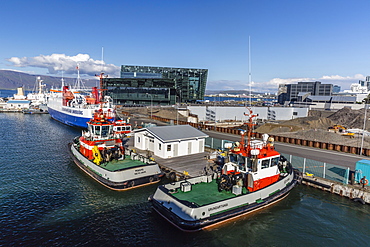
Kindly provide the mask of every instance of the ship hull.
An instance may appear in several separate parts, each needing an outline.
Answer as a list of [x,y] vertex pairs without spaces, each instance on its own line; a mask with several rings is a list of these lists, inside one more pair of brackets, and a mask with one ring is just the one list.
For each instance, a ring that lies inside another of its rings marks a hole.
[[[227,222],[274,204],[285,198],[298,182],[299,177],[293,170],[286,178],[279,181],[272,185],[255,192],[237,196],[233,198],[220,201],[200,206],[183,200],[179,200],[169,193],[171,188],[163,186],[159,186],[155,194],[149,198],[152,204],[153,209],[168,221],[182,231],[191,232],[213,227]],[[199,181],[194,182],[198,183]]]
[[159,182],[163,174],[160,170],[157,164],[149,164],[122,169],[118,171],[110,171],[106,170],[101,166],[99,166],[84,157],[76,148],[74,144],[70,143],[68,145],[70,154],[74,162],[79,168],[96,181],[110,189],[119,191],[126,190],[146,185],[153,184]]
[[48,111],[51,117],[56,120],[60,122],[69,126],[81,128],[87,128],[87,122],[91,119],[91,115],[90,117],[83,117],[83,115],[88,115],[85,113],[86,114],[81,114],[81,116],[68,114],[67,112],[64,112],[60,110],[54,109],[50,107],[48,107]]

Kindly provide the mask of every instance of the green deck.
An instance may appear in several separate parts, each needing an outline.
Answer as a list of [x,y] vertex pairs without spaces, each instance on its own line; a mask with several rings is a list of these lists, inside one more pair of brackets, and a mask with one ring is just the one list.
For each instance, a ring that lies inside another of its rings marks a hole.
[[113,172],[119,170],[129,168],[145,165],[146,164],[138,160],[131,160],[131,157],[127,155],[124,156],[127,157],[123,160],[114,160],[107,163],[102,163],[100,166],[108,170]]
[[[208,183],[203,183],[193,184],[192,186],[192,190],[188,192],[183,192],[179,189],[177,193],[171,194],[177,199],[191,202],[195,203],[200,206],[206,205],[209,204],[228,199],[233,198],[237,196],[230,191],[225,191],[219,192],[218,189],[218,185],[215,179],[212,182]],[[243,194],[246,193],[245,188],[243,188]]]

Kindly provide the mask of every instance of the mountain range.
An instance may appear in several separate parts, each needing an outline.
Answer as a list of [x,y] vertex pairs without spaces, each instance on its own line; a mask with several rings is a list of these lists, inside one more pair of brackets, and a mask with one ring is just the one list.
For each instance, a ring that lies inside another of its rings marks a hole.
[[[61,77],[48,76],[44,75],[33,75],[22,72],[13,71],[9,70],[0,70],[0,89],[10,90],[14,90],[19,87],[24,87],[25,90],[32,91],[35,86],[37,77],[40,76],[47,89],[54,88],[61,88]],[[225,93],[232,94],[249,94],[249,90],[206,90],[205,94],[209,95],[210,94],[227,94]],[[97,86],[98,80],[94,79],[82,79],[86,87],[90,87]],[[73,85],[76,81],[77,75],[76,78],[72,78],[64,77],[65,85]],[[256,93],[255,91],[251,93]]]
[[[48,89],[53,88],[61,88],[61,77],[57,77],[42,75],[33,75],[22,72],[13,71],[9,70],[0,70],[0,89],[4,89],[13,90],[19,87],[23,87],[27,90],[32,90],[35,86],[37,77],[40,76],[44,83]],[[83,79],[84,84],[88,87],[95,86],[98,81],[93,79]],[[65,84],[68,85],[72,85],[76,82],[76,78],[64,78]]]

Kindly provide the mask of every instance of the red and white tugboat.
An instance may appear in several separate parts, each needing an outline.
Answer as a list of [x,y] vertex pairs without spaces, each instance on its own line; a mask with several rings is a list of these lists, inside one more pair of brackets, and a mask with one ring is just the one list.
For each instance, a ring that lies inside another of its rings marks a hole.
[[[263,140],[252,139],[252,130],[253,124],[252,119],[257,116],[249,112],[248,132],[242,132],[242,140],[229,146],[228,162],[224,164],[220,172],[192,178],[174,183],[159,186],[156,191],[149,199],[152,203],[153,208],[162,216],[176,227],[184,231],[196,231],[217,225],[268,206],[285,198],[294,187],[300,179],[299,172],[293,169],[289,162],[275,150],[272,139],[267,134],[263,135]],[[244,140],[247,135],[247,141]]]
[[114,190],[123,190],[135,187],[158,182],[163,175],[157,163],[148,158],[136,153],[131,150],[125,149],[122,137],[122,130],[116,128],[122,127],[122,123],[118,123],[107,121],[110,117],[100,109],[95,112],[93,118],[87,123],[88,129],[82,132],[82,136],[75,138],[73,143],[69,144],[71,155],[77,166],[97,181],[107,187]]

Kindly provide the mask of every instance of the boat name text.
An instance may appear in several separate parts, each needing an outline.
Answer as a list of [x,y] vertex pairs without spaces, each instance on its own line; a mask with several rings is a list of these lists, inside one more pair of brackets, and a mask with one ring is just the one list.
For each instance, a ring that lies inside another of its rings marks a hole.
[[142,169],[137,169],[134,171],[134,175],[137,175],[146,173],[147,172],[143,169],[145,168],[140,168]]
[[226,204],[222,204],[211,208],[208,208],[208,211],[216,210],[220,208],[227,207],[228,205],[228,203],[224,203]]
[[63,111],[75,114],[83,115],[83,111],[82,110],[72,109],[64,107],[63,106],[62,111]]

